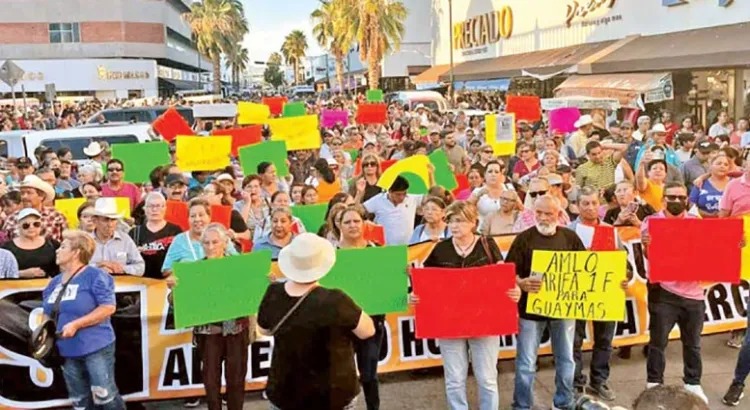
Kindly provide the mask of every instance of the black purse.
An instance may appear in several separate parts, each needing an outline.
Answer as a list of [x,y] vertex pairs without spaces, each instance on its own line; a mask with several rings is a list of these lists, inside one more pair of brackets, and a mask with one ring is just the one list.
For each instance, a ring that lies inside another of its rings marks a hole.
[[64,364],[65,359],[60,355],[56,343],[58,337],[57,328],[57,324],[61,300],[69,284],[78,273],[77,271],[72,277],[65,282],[56,298],[51,314],[51,318],[46,320],[34,330],[29,341],[29,345],[30,355],[41,364],[49,369],[60,367]]

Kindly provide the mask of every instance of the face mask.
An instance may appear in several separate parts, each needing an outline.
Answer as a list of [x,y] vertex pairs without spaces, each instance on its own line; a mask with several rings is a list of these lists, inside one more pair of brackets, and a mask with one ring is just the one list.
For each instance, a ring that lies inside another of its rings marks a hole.
[[678,202],[667,202],[666,208],[668,212],[672,215],[676,216],[681,214],[686,210],[686,206],[684,202],[680,201],[676,201]]

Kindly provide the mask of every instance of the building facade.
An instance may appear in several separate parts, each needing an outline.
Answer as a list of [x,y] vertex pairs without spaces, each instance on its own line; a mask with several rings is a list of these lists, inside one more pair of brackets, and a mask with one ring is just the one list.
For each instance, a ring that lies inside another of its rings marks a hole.
[[[452,77],[458,90],[479,81],[509,79],[510,87],[518,86],[518,92],[535,91],[545,97],[557,96],[586,95],[619,99],[623,106],[643,109],[654,102],[661,109],[670,109],[678,113],[692,114],[705,122],[719,105],[735,117],[747,115],[750,77],[750,45],[746,40],[750,34],[750,3],[745,1],[722,0],[435,0],[431,11],[439,29],[432,42],[433,67],[418,78],[417,82],[448,82]],[[523,84],[535,83],[535,90],[524,89]],[[451,50],[454,65],[451,71]]]
[[[26,72],[16,91],[22,86],[28,94],[44,93],[46,84],[53,84],[59,96],[90,96],[102,99],[155,97],[160,94],[171,94],[176,91],[201,88],[208,78],[200,75],[211,69],[211,62],[198,53],[191,39],[191,30],[182,18],[182,14],[188,12],[190,0],[8,0],[3,2],[3,11],[0,15],[0,64],[6,60],[12,60]],[[0,94],[11,92],[6,84],[0,83]]]

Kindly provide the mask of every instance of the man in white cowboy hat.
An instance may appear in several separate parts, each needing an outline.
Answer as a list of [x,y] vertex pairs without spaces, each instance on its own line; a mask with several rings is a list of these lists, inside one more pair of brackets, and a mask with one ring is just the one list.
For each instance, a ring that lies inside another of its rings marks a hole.
[[674,176],[677,175],[677,170],[681,164],[673,148],[666,143],[667,136],[668,132],[666,128],[663,124],[659,123],[654,125],[648,133],[648,138],[643,144],[636,158],[634,169],[637,169],[645,153],[651,151],[658,150],[662,151],[660,155],[667,163],[671,170],[667,170]]
[[115,198],[98,198],[95,203],[94,212],[95,229],[91,234],[96,244],[95,251],[90,263],[102,269],[111,274],[124,274],[136,276],[143,276],[145,269],[145,263],[133,240],[126,234],[117,229],[118,221],[124,216],[118,211]]
[[97,180],[101,180],[103,177],[103,173],[102,168],[105,161],[104,156],[104,148],[99,142],[93,141],[88,144],[88,146],[83,149],[83,153],[88,157],[88,161],[86,161],[86,165],[90,164],[94,166],[97,170]]
[[574,124],[577,129],[570,137],[568,143],[576,157],[580,158],[586,155],[586,143],[588,142],[589,136],[593,128],[593,119],[591,115],[586,114],[581,116]]
[[336,260],[336,250],[329,241],[310,233],[302,233],[280,251],[278,261],[280,270],[288,280],[271,284],[267,289],[259,308],[258,325],[260,333],[274,336],[274,349],[266,391],[273,409],[290,408],[328,408],[347,409],[352,408],[359,389],[355,364],[352,335],[360,339],[367,339],[375,334],[374,322],[352,299],[339,289],[328,289],[320,287],[318,283],[332,268]]
[[[61,242],[63,230],[68,229],[68,223],[64,215],[51,206],[45,206],[45,202],[52,202],[55,197],[55,192],[53,187],[35,175],[27,175],[21,183],[20,188],[22,208],[32,208],[38,211],[41,215],[43,234],[46,238]],[[7,217],[2,229],[8,233],[8,238],[12,238],[16,235],[18,219],[18,211]]]

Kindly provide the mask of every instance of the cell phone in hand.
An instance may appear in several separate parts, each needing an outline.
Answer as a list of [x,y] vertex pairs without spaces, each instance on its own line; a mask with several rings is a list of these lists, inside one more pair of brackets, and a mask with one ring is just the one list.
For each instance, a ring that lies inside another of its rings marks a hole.
[[626,209],[628,213],[634,213],[637,211],[638,207],[638,203],[636,202],[631,202],[627,207]]

